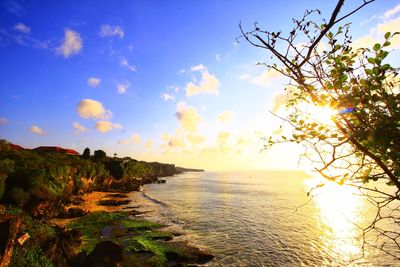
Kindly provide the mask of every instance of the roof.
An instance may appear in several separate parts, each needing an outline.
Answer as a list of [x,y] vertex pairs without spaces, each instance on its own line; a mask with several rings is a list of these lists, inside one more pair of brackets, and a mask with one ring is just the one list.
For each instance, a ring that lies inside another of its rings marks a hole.
[[24,150],[26,149],[20,146],[15,144],[9,143],[8,146],[9,144],[9,148],[16,150]]
[[80,155],[80,153],[76,151],[71,149],[67,149],[56,146],[41,146],[34,149],[32,150],[39,151],[57,152],[68,154],[71,155]]

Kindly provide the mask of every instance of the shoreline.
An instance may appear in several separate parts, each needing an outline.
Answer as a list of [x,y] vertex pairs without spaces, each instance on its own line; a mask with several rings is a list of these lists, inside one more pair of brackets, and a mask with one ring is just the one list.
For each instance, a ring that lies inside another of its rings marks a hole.
[[[183,229],[170,221],[161,213],[161,209],[157,207],[165,204],[151,198],[142,191],[133,191],[128,193],[116,192],[112,193],[108,192],[95,191],[81,196],[84,201],[81,207],[86,209],[90,214],[95,214],[101,212],[112,214],[129,213],[128,220],[134,221],[138,220],[158,224],[153,230],[149,228],[150,233],[167,234],[168,238],[164,239],[160,237],[159,245],[163,246],[174,247],[183,252],[182,255],[178,255],[167,256],[167,261],[162,264],[157,263],[148,265],[149,263],[148,258],[135,260],[135,264],[140,264],[140,266],[184,266],[194,264],[201,266],[210,262],[214,256],[190,243],[186,237]],[[110,206],[106,205],[99,205],[99,202],[106,200],[117,201],[123,199],[129,199],[129,202]],[[132,255],[125,255],[125,260],[121,262],[121,266],[131,266],[132,262]],[[102,242],[113,238],[101,236]],[[67,226],[71,224],[75,219],[71,219]],[[104,228],[111,226],[108,225],[102,229],[104,235]],[[117,223],[117,221],[113,221],[112,224]],[[131,234],[126,233],[126,237]]]
[[[63,216],[47,217],[40,220],[35,219],[23,210],[18,211],[15,215],[11,215],[10,210],[6,210],[6,214],[10,214],[7,223],[10,227],[2,228],[0,230],[9,232],[7,242],[12,247],[9,251],[8,260],[11,264],[5,266],[21,266],[21,264],[28,266],[48,266],[75,267],[124,266],[206,266],[215,257],[207,251],[193,244],[186,238],[184,230],[171,222],[161,212],[162,204],[140,191],[111,191],[94,191],[80,195],[71,196],[70,201],[61,205],[64,210]],[[32,259],[26,258],[21,262],[21,255],[31,254]],[[28,237],[23,243],[16,242],[24,235]],[[18,229],[11,227],[14,222],[18,224]]]

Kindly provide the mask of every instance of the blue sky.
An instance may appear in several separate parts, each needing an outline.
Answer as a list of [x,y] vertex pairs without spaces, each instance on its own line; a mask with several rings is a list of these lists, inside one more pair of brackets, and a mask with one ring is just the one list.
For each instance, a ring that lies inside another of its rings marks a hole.
[[[82,152],[85,147],[104,150],[110,155],[129,156],[144,160],[169,162],[184,166],[211,169],[258,169],[297,168],[299,148],[294,146],[280,147],[260,153],[263,144],[261,137],[270,135],[280,123],[267,112],[272,109],[277,96],[283,90],[285,81],[262,68],[255,66],[256,62],[269,60],[263,51],[254,48],[244,42],[236,43],[235,38],[240,35],[238,23],[250,28],[255,20],[270,30],[291,31],[291,17],[300,17],[306,8],[319,8],[327,17],[333,6],[333,1],[277,1],[31,1],[3,0],[0,6],[0,137],[29,148],[41,145],[58,145]],[[380,25],[399,29],[400,1],[378,0],[351,17],[354,39],[366,44],[378,35]],[[349,9],[358,1],[350,1],[345,8]]]

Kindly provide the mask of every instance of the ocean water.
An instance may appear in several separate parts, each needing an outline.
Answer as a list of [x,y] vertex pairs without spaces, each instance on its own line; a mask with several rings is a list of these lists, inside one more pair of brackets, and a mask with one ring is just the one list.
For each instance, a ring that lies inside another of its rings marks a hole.
[[164,221],[183,229],[190,242],[208,250],[217,257],[207,266],[400,266],[399,262],[379,250],[369,247],[362,249],[361,231],[356,225],[366,225],[374,212],[367,202],[359,197],[349,188],[327,185],[321,188],[320,192],[312,191],[313,198],[306,196],[310,189],[319,183],[318,179],[301,172],[277,172],[220,172],[186,173],[167,178],[167,183],[146,185],[144,196],[151,201]]

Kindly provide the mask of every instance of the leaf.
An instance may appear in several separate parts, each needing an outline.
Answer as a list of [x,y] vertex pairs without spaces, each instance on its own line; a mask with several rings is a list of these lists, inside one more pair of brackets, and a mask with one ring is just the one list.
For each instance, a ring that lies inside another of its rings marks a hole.
[[385,184],[389,185],[387,186],[393,186],[396,184],[391,180]]
[[384,34],[385,39],[388,39],[390,37],[391,33],[390,32],[386,32],[385,36]]
[[385,42],[384,42],[383,46],[385,47],[391,45],[391,42],[387,41]]
[[366,74],[371,75],[373,75],[373,71],[370,69],[365,69]]
[[377,43],[373,46],[373,50],[376,51],[378,51],[381,47],[382,46],[378,43]]
[[384,64],[382,67],[383,71],[384,69],[385,71],[390,69],[391,68],[390,64]]
[[368,60],[369,63],[374,64],[375,64],[375,58],[369,57]]

